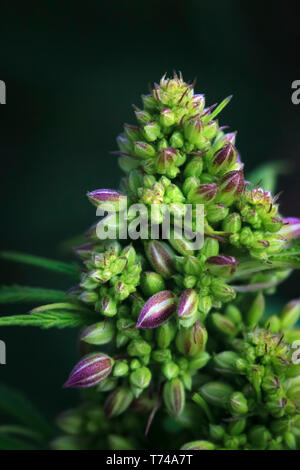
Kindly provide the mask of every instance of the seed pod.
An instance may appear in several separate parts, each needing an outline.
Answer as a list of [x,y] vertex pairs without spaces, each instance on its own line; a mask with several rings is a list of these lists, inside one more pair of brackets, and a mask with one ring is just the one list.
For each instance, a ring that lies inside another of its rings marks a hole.
[[163,277],[159,274],[155,272],[148,271],[141,273],[141,277],[140,284],[144,294],[148,296],[151,296],[163,290],[165,290],[165,283]]
[[184,387],[182,382],[179,378],[175,378],[165,383],[163,391],[163,399],[169,413],[175,417],[178,417],[182,412],[184,408],[185,404],[185,392]]
[[104,412],[107,418],[110,418],[118,416],[124,412],[130,405],[133,399],[133,395],[130,389],[124,387],[120,387],[113,391],[109,396],[106,401],[104,405]]
[[215,201],[230,206],[236,199],[244,190],[244,178],[243,173],[240,169],[240,171],[231,171],[225,175],[222,179],[220,183],[219,190],[218,194]]
[[206,261],[206,266],[211,274],[220,277],[224,277],[224,278],[232,276],[236,270],[238,266],[238,262],[234,257],[230,256],[220,255],[209,257]]
[[178,316],[183,319],[187,319],[192,317],[197,311],[198,304],[198,300],[199,300],[197,292],[193,289],[187,289],[181,293],[179,300],[177,312]]
[[228,402],[229,411],[235,416],[246,414],[248,411],[247,399],[245,397],[241,392],[236,391],[230,396],[229,403]]
[[127,197],[118,191],[109,189],[98,189],[87,193],[88,198],[95,206],[100,207],[105,211],[119,211],[125,208],[127,203]]
[[191,190],[188,194],[188,202],[198,204],[203,204],[211,202],[215,197],[218,191],[218,187],[216,183],[212,183],[208,184],[204,184],[200,185],[196,188]]
[[149,261],[155,271],[160,274],[163,278],[167,278],[171,277],[174,272],[175,267],[174,266],[174,252],[166,243],[159,241],[154,240],[146,244],[146,254]]
[[203,351],[204,351],[207,340],[207,332],[204,326],[201,326],[199,322],[196,322],[192,327],[188,328],[180,328],[176,337],[176,344],[178,351],[188,357],[192,357]]
[[83,341],[89,344],[99,345],[103,345],[111,342],[113,338],[115,333],[115,329],[113,323],[107,321],[103,321],[92,325],[86,328],[82,333],[80,337],[81,341]]
[[71,372],[69,377],[67,381],[63,386],[67,388],[69,387],[76,388],[87,388],[95,385],[106,378],[110,373],[112,369],[113,361],[110,357],[105,354],[99,353],[101,354],[96,354],[87,356],[80,361],[74,368]]
[[134,370],[130,375],[130,383],[135,387],[142,390],[148,387],[150,383],[151,379],[151,371],[146,367],[141,367],[139,368]]
[[231,394],[233,393],[233,388],[229,385],[225,383],[221,382],[208,382],[200,387],[199,393],[208,403],[214,406],[223,408],[227,408]]
[[176,303],[174,294],[170,291],[162,291],[150,298],[146,303],[142,309],[139,316],[136,328],[155,328],[159,326],[166,321],[169,317],[175,313],[176,309]]
[[223,174],[231,168],[236,161],[237,157],[237,152],[234,146],[229,142],[223,146],[221,149],[216,152],[211,163],[210,168],[211,172],[216,175],[219,174]]

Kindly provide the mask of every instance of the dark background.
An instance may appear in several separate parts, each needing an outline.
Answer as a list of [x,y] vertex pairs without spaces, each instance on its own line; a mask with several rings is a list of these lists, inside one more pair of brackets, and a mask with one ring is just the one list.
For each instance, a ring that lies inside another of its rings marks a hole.
[[[120,176],[116,158],[108,152],[116,148],[115,139],[124,122],[134,122],[131,103],[140,104],[139,96],[147,91],[149,82],[158,81],[163,73],[181,69],[186,80],[198,77],[196,92],[205,92],[208,104],[212,104],[233,93],[235,98],[222,114],[221,123],[230,125],[231,130],[238,130],[238,147],[249,171],[261,163],[275,159],[284,160],[291,171],[280,179],[278,189],[285,189],[281,202],[281,211],[286,215],[300,216],[299,187],[300,107],[291,103],[291,82],[300,78],[299,61],[299,16],[294,1],[241,2],[232,0],[140,1],[111,0],[86,2],[64,1],[22,2],[2,2],[0,9],[0,79],[5,81],[7,88],[7,104],[0,107],[1,131],[0,143],[1,171],[1,249],[15,249],[44,256],[66,259],[71,257],[62,250],[61,241],[79,234],[95,220],[95,212],[86,199],[86,191],[102,187],[117,187]],[[0,366],[0,380],[24,391],[49,417],[75,401],[76,393],[60,389],[76,359],[76,331],[45,331],[11,327],[0,331],[0,338],[7,343],[7,366]],[[69,288],[69,279],[30,268],[1,262],[1,283]],[[281,300],[299,296],[299,274],[280,289]],[[1,313],[22,313],[27,307],[1,306]]]

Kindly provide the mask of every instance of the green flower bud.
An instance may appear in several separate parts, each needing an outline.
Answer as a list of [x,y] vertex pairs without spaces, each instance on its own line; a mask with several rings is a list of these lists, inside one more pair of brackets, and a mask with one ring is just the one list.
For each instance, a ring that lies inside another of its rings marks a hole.
[[171,356],[171,351],[168,349],[160,349],[152,352],[152,356],[151,356],[154,361],[161,363],[163,363],[171,360],[172,354]]
[[233,392],[233,388],[228,384],[221,382],[214,381],[216,382],[209,382],[201,386],[199,392],[202,397],[207,403],[217,407],[227,408],[230,398]]
[[226,335],[229,336],[235,336],[238,332],[238,330],[232,321],[224,316],[224,315],[217,313],[213,313],[210,318],[211,319],[211,323],[215,329],[221,333]]
[[230,233],[236,233],[240,231],[242,226],[241,216],[238,213],[234,212],[227,216],[223,222],[222,227],[223,231]]
[[230,320],[238,327],[242,324],[242,316],[240,311],[235,305],[231,304],[228,304],[225,310],[225,316]]
[[83,341],[89,344],[99,345],[103,345],[111,342],[114,336],[115,332],[115,328],[112,322],[104,321],[92,325],[86,328],[83,332],[80,337],[81,341]]
[[176,345],[179,352],[188,357],[192,357],[203,351],[205,347],[207,340],[207,332],[204,326],[201,326],[199,322],[198,322],[189,328],[180,328],[177,334],[176,339]]
[[254,241],[254,236],[252,230],[248,227],[243,227],[240,234],[240,243],[245,246],[249,248],[253,245]]
[[219,254],[219,243],[217,239],[211,238],[206,237],[202,248],[200,252],[202,256],[202,254],[207,257],[216,256]]
[[194,176],[189,176],[191,177],[188,177],[184,180],[182,188],[184,195],[187,196],[190,192],[194,192],[199,186],[199,181],[198,177]]
[[163,363],[163,367],[162,369],[163,373],[168,380],[170,380],[176,377],[179,373],[179,369],[178,365],[171,361],[170,361]]
[[237,156],[237,152],[234,146],[229,142],[226,145],[216,152],[214,156],[210,166],[210,170],[214,175],[219,174],[223,174],[228,171],[229,171],[236,161]]
[[230,422],[228,426],[228,433],[232,436],[237,436],[241,434],[245,429],[247,422],[246,418],[242,418],[235,421]]
[[206,295],[208,296],[203,296],[199,298],[198,309],[201,312],[206,316],[208,314],[212,307],[212,300],[211,296]]
[[184,140],[182,135],[179,131],[175,131],[171,136],[170,139],[170,143],[171,147],[175,148],[179,148],[183,147],[184,143]]
[[238,265],[237,261],[234,257],[230,256],[220,255],[209,257],[206,261],[206,266],[210,273],[216,276],[221,277],[229,277],[233,275],[236,270]]
[[211,121],[207,123],[203,129],[203,133],[204,137],[210,140],[214,138],[217,133],[218,129],[218,125],[216,121]]
[[99,297],[97,293],[93,291],[84,291],[79,295],[79,299],[84,302],[89,304],[93,304],[97,302]]
[[111,393],[107,399],[104,405],[104,412],[107,418],[110,418],[118,416],[124,412],[130,405],[133,399],[133,395],[130,389],[122,387],[118,388]]
[[181,450],[214,450],[215,448],[214,444],[208,441],[202,441],[194,441],[184,444],[181,448]]
[[129,367],[127,361],[123,360],[124,361],[117,361],[114,367],[113,371],[113,375],[116,377],[122,377],[127,376],[127,375],[129,371]]
[[251,305],[246,315],[246,321],[248,326],[252,327],[257,325],[262,316],[264,311],[265,305],[264,297],[262,293],[259,293],[254,300]]
[[113,298],[106,296],[100,299],[95,305],[95,310],[100,312],[104,315],[108,317],[111,317],[117,314],[117,303]]
[[226,205],[231,205],[244,190],[244,178],[243,173],[240,169],[240,171],[231,171],[225,175],[222,179],[220,183],[219,190],[218,194],[216,198],[216,202],[222,203]]
[[189,160],[184,169],[184,170],[183,174],[185,178],[192,177],[197,177],[197,178],[201,175],[203,168],[203,160],[201,156],[196,156]]
[[174,234],[174,231],[172,231],[171,234],[169,241],[172,247],[178,252],[184,256],[187,255],[192,255],[194,254],[193,243],[182,236],[180,238],[176,238]]
[[163,127],[169,127],[173,125],[175,123],[176,119],[176,118],[172,110],[168,108],[164,108],[161,112],[160,117],[160,122]]
[[112,390],[116,388],[117,384],[117,379],[114,377],[110,377],[108,378],[107,378],[101,382],[99,384],[97,387],[97,391],[103,392],[107,392]]
[[216,278],[212,280],[211,285],[211,291],[216,298],[224,302],[228,302],[234,299],[236,295],[234,289],[230,286],[224,283],[221,279]]
[[184,408],[185,404],[185,392],[183,384],[181,380],[177,378],[175,378],[165,383],[163,391],[163,399],[169,413],[177,418],[181,414]]
[[140,368],[142,364],[141,363],[138,359],[133,359],[130,363],[130,368],[131,370],[135,370]]
[[204,147],[206,145],[207,141],[203,134],[203,124],[200,118],[196,116],[197,117],[192,117],[190,118],[185,121],[183,126],[184,130],[184,135],[187,140],[198,148],[200,149]]
[[292,432],[286,432],[284,435],[284,441],[289,450],[297,450],[297,442],[296,438]]
[[220,425],[211,424],[210,422],[209,427],[209,432],[210,436],[213,440],[218,442],[223,440],[225,433],[224,427]]
[[210,354],[205,351],[204,351],[193,357],[189,362],[188,366],[190,371],[193,371],[201,369],[206,366],[206,365],[209,361],[211,357]]
[[150,297],[151,296],[161,291],[165,290],[165,283],[163,277],[159,274],[155,272],[147,271],[141,274],[140,284],[144,294]]
[[215,203],[217,204],[211,204],[207,207],[206,212],[206,216],[209,223],[215,223],[220,221],[226,218],[230,209],[225,206],[226,205],[219,203]]
[[247,399],[245,397],[241,392],[236,391],[235,393],[234,391],[230,397],[228,405],[229,409],[230,412],[235,416],[246,414],[248,411]]
[[142,367],[133,371],[130,375],[130,382],[133,386],[138,388],[140,389],[144,389],[148,387],[150,383],[151,379],[151,371],[146,367]]
[[218,371],[226,373],[235,373],[237,372],[236,363],[239,358],[240,360],[240,356],[236,353],[232,351],[224,351],[214,356],[214,362],[218,370]]
[[293,327],[298,321],[300,316],[300,301],[298,300],[293,300],[286,304],[280,316],[281,324],[281,328],[284,329]]
[[278,316],[274,315],[268,317],[265,324],[265,328],[269,330],[270,332],[274,334],[278,333],[281,327],[281,322]]
[[159,125],[154,121],[150,121],[145,124],[143,129],[145,137],[148,142],[152,142],[156,140],[161,134],[161,130]]
[[261,425],[257,425],[255,426],[254,426],[250,429],[248,434],[250,442],[256,447],[261,449],[265,449],[269,440],[271,440],[272,437],[270,432],[269,431],[265,426]]
[[134,141],[133,147],[134,155],[142,159],[150,159],[154,157],[156,153],[155,148],[151,145],[149,143],[140,141],[136,141],[135,143]]
[[[215,197],[218,191],[218,186],[214,183],[211,183],[207,184],[203,184],[199,185],[196,189],[191,189],[189,193],[188,194],[188,203],[203,204],[208,203],[212,201]],[[218,201],[221,202],[223,201]]]
[[127,351],[130,356],[134,356],[141,357],[150,354],[151,350],[151,345],[145,341],[141,339],[133,339],[129,344],[127,348]]
[[168,348],[170,344],[174,338],[177,330],[177,326],[175,321],[172,318],[165,323],[156,329],[156,340],[159,348],[164,349]]

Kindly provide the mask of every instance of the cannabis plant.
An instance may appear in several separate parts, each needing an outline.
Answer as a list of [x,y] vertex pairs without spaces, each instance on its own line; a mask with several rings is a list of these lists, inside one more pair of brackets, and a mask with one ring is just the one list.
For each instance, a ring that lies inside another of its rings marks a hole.
[[[99,209],[115,215],[106,219],[106,229],[117,234],[115,239],[99,237],[99,224],[95,223],[85,234],[85,242],[74,249],[79,261],[73,264],[48,260],[13,252],[4,252],[1,256],[14,261],[28,263],[69,275],[74,278],[67,293],[34,287],[3,287],[0,293],[1,302],[26,301],[44,302],[26,315],[0,317],[0,325],[34,325],[44,328],[80,327],[81,357],[62,386],[80,389],[81,401],[78,408],[66,411],[56,420],[62,433],[50,443],[53,448],[88,449],[101,448],[126,449],[151,447],[151,424],[160,423],[161,446],[169,450],[176,443],[184,449],[300,449],[300,365],[296,347],[300,337],[300,330],[295,327],[300,315],[300,300],[292,300],[276,315],[268,316],[264,299],[300,265],[300,248],[296,238],[300,232],[300,219],[283,218],[279,211],[278,198],[260,186],[258,179],[244,178],[244,165],[235,146],[236,132],[226,133],[226,126],[220,126],[217,117],[231,99],[227,98],[218,105],[206,106],[204,94],[194,94],[193,86],[175,74],[173,78],[163,77],[150,93],[142,96],[143,108],[134,107],[136,125],[126,124],[117,139],[119,164],[125,175],[118,190],[98,189],[87,194],[89,201]],[[134,221],[130,209],[137,204],[142,205],[151,219],[143,236],[130,241],[123,236],[125,223]],[[197,205],[203,208],[203,243],[198,248],[187,235],[178,235],[177,220],[186,214],[187,206],[191,206],[190,230],[197,234]],[[168,215],[170,224],[169,236],[164,237],[161,230]]]

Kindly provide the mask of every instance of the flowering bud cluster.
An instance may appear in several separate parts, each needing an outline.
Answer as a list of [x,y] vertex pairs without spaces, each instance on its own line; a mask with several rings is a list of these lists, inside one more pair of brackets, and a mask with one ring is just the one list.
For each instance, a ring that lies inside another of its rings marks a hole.
[[[124,131],[118,138],[120,166],[126,174],[122,181],[121,192],[112,190],[97,190],[87,194],[93,204],[121,204],[126,196],[129,204],[142,203],[152,211],[152,223],[160,226],[164,220],[166,206],[170,208],[171,226],[169,239],[152,239],[149,231],[147,240],[137,240],[128,246],[122,241],[100,241],[95,236],[95,228],[88,232],[89,242],[76,250],[84,264],[78,295],[86,307],[99,314],[99,322],[86,327],[79,337],[87,353],[75,367],[65,385],[80,388],[95,386],[97,391],[109,393],[103,410],[109,419],[121,415],[135,402],[154,394],[157,404],[162,402],[169,415],[178,420],[183,415],[192,390],[199,389],[193,398],[203,412],[202,440],[189,442],[182,449],[293,448],[298,445],[300,423],[297,417],[299,406],[299,378],[292,375],[291,353],[288,344],[293,325],[299,317],[298,305],[290,304],[280,316],[273,316],[266,325],[262,320],[264,309],[263,291],[270,293],[273,287],[289,273],[288,266],[268,271],[274,255],[282,252],[299,233],[299,219],[281,219],[275,198],[269,193],[244,181],[243,167],[235,145],[235,133],[226,133],[215,118],[230,99],[225,100],[217,107],[206,107],[204,95],[194,94],[193,87],[176,75],[171,79],[162,78],[151,93],[142,97],[144,109],[134,108],[137,125],[124,125]],[[191,227],[195,231],[195,211],[198,204],[204,204],[204,244],[198,251],[187,237],[175,237],[176,216],[184,214],[186,203],[193,207]],[[252,298],[256,286],[260,293]],[[106,344],[107,354],[101,351]],[[153,205],[158,208],[153,215]]]

